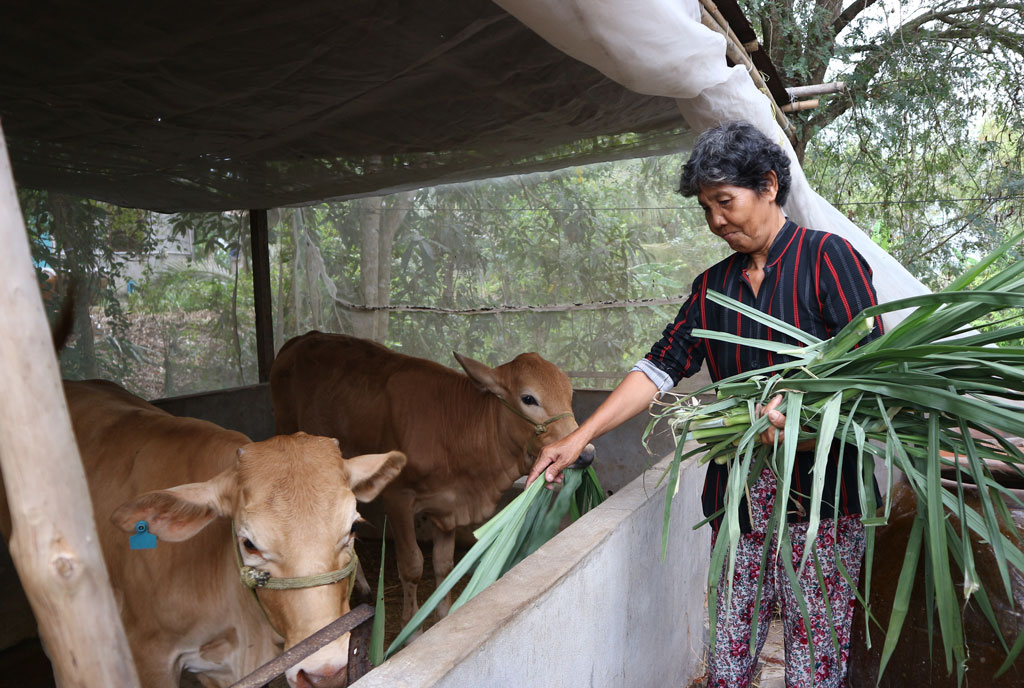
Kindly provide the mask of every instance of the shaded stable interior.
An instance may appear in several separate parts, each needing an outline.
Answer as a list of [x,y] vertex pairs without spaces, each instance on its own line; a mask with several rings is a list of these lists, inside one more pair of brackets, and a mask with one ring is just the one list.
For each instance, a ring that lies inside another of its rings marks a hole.
[[[0,77],[0,117],[17,185],[160,211],[219,211],[249,208],[257,307],[256,330],[261,380],[266,380],[274,350],[270,317],[266,208],[387,193],[422,186],[684,150],[691,139],[673,98],[638,93],[558,50],[497,5],[479,0],[463,3],[338,3],[315,0],[281,6],[187,3],[173,13],[116,2],[86,9],[67,2],[55,20],[54,8],[21,4],[9,9],[0,28],[0,49],[5,67]],[[273,432],[267,385],[157,401],[171,413],[207,418],[260,440]],[[0,568],[4,580],[2,646],[19,645],[7,655],[39,665],[36,646],[18,643],[34,636],[34,624],[5,547]],[[600,442],[602,478],[611,491],[623,487],[653,460],[640,450],[641,420]],[[600,399],[584,392],[578,396],[577,417],[586,417]],[[4,673],[24,686],[32,683],[27,666]]]
[[[382,194],[430,185],[685,150],[693,135],[729,109],[705,94],[731,88],[724,81],[687,95],[667,87],[661,96],[631,81],[632,89],[562,50],[497,4],[480,0],[455,3],[298,1],[283,5],[260,5],[234,0],[212,6],[190,0],[168,11],[119,1],[90,6],[17,3],[0,24],[0,116],[17,184],[162,212],[250,210],[260,377],[265,382],[273,356],[266,208]],[[644,470],[672,446],[668,437],[657,438],[649,455],[638,442],[646,422],[638,419],[598,441],[600,479],[615,494],[605,507],[568,529],[521,566],[364,682],[416,676],[417,685],[541,684],[563,648],[532,644],[536,627],[549,624],[544,614],[578,624],[564,668],[575,676],[586,675],[588,660],[595,685],[665,685],[669,676],[685,686],[702,654],[703,579],[707,557],[707,534],[689,530],[698,517],[700,469],[688,469],[684,479],[694,492],[677,502],[669,561],[658,564],[662,494],[656,485],[658,472]],[[272,421],[266,385],[157,401],[172,413],[206,418],[259,439],[271,433]],[[0,575],[8,592],[0,596],[0,647],[18,643],[35,631],[23,598],[11,593],[16,576],[8,558],[0,558]],[[896,269],[879,271],[890,298],[918,288]],[[744,43],[750,34],[734,1],[717,3]],[[813,195],[803,201],[798,190],[793,211],[809,215],[806,225],[820,225]],[[576,398],[576,417],[588,416],[602,395],[583,391]],[[684,121],[679,100],[687,96],[697,103]],[[782,79],[767,80],[777,102]],[[762,72],[769,69],[755,49],[754,62]]]

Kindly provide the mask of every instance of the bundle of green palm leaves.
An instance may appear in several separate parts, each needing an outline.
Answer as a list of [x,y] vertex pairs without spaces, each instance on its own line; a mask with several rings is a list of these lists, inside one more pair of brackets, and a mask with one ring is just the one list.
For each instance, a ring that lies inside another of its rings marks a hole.
[[378,584],[377,605],[371,644],[371,660],[376,666],[403,646],[456,584],[472,571],[471,577],[451,608],[453,612],[554,536],[566,513],[574,520],[604,501],[604,494],[592,465],[584,468],[568,468],[563,471],[563,482],[559,491],[545,489],[544,478],[536,480],[503,509],[474,532],[477,541],[458,563],[401,631],[385,651],[383,647],[384,618],[383,589],[383,547],[381,573]]
[[[1024,553],[1006,501],[1021,502],[995,479],[988,459],[1017,476],[1024,475],[1024,455],[1006,436],[1024,437],[1024,330],[1017,309],[1024,307],[1024,260],[996,272],[992,266],[1023,238],[1017,235],[941,292],[899,300],[867,309],[829,340],[822,341],[786,323],[711,291],[707,297],[800,342],[799,346],[694,329],[693,336],[741,344],[793,357],[789,362],[731,377],[696,393],[716,392],[718,401],[701,405],[682,398],[662,406],[648,430],[661,420],[672,424],[678,447],[666,475],[668,482],[663,548],[667,542],[668,512],[678,485],[680,463],[692,457],[730,463],[726,501],[708,576],[712,644],[716,625],[715,593],[723,573],[731,588],[740,529],[739,506],[744,492],[766,465],[775,473],[779,485],[769,526],[810,630],[796,575],[807,565],[817,566],[814,543],[818,529],[831,438],[857,451],[860,498],[868,528],[862,602],[869,598],[875,526],[887,523],[891,496],[876,505],[872,485],[874,458],[883,461],[891,479],[894,468],[902,471],[917,497],[918,509],[900,575],[881,656],[880,677],[899,637],[920,558],[925,558],[926,593],[937,610],[947,669],[964,676],[966,654],[962,610],[973,595],[1008,654],[999,674],[1010,667],[1024,646],[1024,631],[1009,645],[1002,635],[977,572],[970,543],[972,535],[992,547],[1007,599],[1012,600],[1010,567],[1024,574]],[[797,570],[793,565],[785,514],[798,442],[816,437],[807,541]],[[768,447],[759,440],[769,421],[756,408],[780,393],[786,421],[783,442]],[[916,309],[898,325],[866,345],[856,347],[872,326],[872,318],[907,307]],[[970,508],[965,499],[965,482],[977,486],[981,510]],[[953,575],[962,576],[964,600],[957,600]],[[955,488],[941,482],[942,470],[955,476]],[[752,644],[759,614],[753,612]],[[961,527],[955,528],[946,516],[956,516]],[[876,622],[867,609],[867,629]]]

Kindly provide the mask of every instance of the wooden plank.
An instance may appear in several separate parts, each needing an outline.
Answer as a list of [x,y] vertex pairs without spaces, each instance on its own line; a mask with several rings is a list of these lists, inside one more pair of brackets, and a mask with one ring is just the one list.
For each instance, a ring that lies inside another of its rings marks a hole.
[[271,283],[270,272],[269,249],[268,214],[267,209],[254,209],[249,211],[250,216],[251,246],[255,310],[255,320],[259,382],[267,382],[274,356]]
[[99,546],[87,484],[73,432],[16,193],[6,143],[0,131],[0,265],[4,287],[0,294],[0,377],[4,387],[0,399],[0,456],[6,500],[0,499],[0,514],[10,512],[10,552],[33,610],[59,686],[104,688],[140,685]]

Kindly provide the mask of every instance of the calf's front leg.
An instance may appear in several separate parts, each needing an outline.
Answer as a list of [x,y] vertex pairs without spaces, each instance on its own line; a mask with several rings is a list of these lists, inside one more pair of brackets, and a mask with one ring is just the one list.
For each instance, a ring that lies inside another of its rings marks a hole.
[[[455,527],[443,528],[435,522],[432,556],[432,562],[436,586],[440,586],[441,582],[451,573],[453,566],[455,539]],[[436,607],[435,614],[438,621],[449,613],[452,602],[451,592],[449,591]]]
[[423,556],[415,537],[414,506],[414,497],[410,494],[387,498],[384,503],[391,527],[395,545],[396,557],[403,594],[402,623],[406,624],[418,610],[417,588],[422,576],[423,566]]

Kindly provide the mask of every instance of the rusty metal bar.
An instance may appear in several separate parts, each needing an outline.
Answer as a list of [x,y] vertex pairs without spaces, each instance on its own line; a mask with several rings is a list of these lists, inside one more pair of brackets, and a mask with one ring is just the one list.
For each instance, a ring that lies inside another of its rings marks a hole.
[[373,623],[372,617],[360,623],[351,633],[349,648],[348,679],[350,685],[374,668],[369,656],[369,652]]
[[[284,673],[288,669],[346,633],[350,632],[374,617],[374,609],[366,604],[362,604],[337,619],[304,640],[287,650],[276,658],[265,664],[234,684],[229,688],[259,688]],[[350,662],[354,650],[367,654],[365,648],[361,649],[350,642]]]

